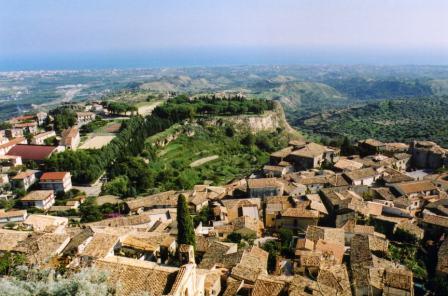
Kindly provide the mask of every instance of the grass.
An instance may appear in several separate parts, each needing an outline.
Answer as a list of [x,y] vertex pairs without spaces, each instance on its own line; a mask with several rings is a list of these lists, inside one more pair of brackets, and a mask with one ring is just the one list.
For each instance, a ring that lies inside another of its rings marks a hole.
[[[160,171],[158,186],[160,189],[187,188],[191,185],[203,183],[205,181],[212,181],[213,184],[218,185],[226,184],[235,179],[244,177],[263,166],[269,160],[269,152],[262,150],[254,145],[249,147],[241,144],[241,138],[245,136],[244,134],[235,134],[232,138],[226,135],[223,127],[208,127],[196,126],[194,129],[194,135],[190,137],[184,134],[171,142],[167,146],[156,150],[157,159],[149,163],[156,171]],[[193,162],[212,156],[217,156],[219,157],[195,167],[190,166]],[[147,144],[152,143],[149,138]],[[150,137],[160,139],[160,135],[157,137]]]

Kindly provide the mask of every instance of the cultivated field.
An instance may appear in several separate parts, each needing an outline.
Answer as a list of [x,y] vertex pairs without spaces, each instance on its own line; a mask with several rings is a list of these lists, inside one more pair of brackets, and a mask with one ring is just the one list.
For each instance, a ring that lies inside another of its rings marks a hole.
[[99,149],[111,142],[115,136],[93,136],[93,137],[87,140],[86,141],[81,147],[80,145],[80,149]]
[[145,116],[150,115],[155,108],[163,102],[161,101],[158,101],[154,102],[146,102],[138,104],[137,105],[138,109],[138,113],[143,116]]

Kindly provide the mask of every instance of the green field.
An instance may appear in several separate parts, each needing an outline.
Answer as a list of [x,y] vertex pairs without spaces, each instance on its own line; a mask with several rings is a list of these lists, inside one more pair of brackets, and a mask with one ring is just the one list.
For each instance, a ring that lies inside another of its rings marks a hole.
[[[155,150],[156,158],[148,164],[160,173],[157,178],[157,187],[160,189],[175,189],[190,188],[195,184],[199,184],[205,181],[210,181],[216,185],[226,184],[236,178],[240,178],[246,176],[255,170],[260,168],[268,161],[269,153],[261,144],[259,139],[255,145],[246,145],[241,143],[246,134],[236,134],[233,136],[228,136],[224,127],[209,127],[195,126],[193,136],[182,135],[164,147]],[[271,143],[271,150],[279,148],[286,144],[286,139],[281,135],[277,135],[277,143]],[[194,162],[212,156],[218,156],[218,158],[193,168],[189,166]],[[264,134],[260,134],[254,138],[264,138]],[[274,139],[273,135],[269,135],[269,139]],[[157,135],[151,139],[156,139]]]
[[423,98],[397,100],[386,100],[368,104],[359,107],[325,113],[309,117],[299,123],[300,128],[311,133],[333,136],[348,136],[355,139],[375,138],[384,141],[395,141],[408,142],[414,140],[429,140],[434,141],[448,148],[448,131],[446,128],[448,125],[448,97],[427,97]]

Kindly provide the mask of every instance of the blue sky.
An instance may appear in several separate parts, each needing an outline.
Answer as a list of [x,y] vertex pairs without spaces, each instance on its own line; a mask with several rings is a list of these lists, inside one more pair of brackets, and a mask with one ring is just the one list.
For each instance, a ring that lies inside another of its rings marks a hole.
[[0,59],[11,59],[19,57],[33,57],[57,55],[71,55],[91,53],[102,53],[110,55],[136,52],[143,53],[190,50],[206,51],[218,48],[224,51],[241,50],[271,50],[277,52],[284,50],[312,51],[316,50],[325,51],[328,56],[332,51],[362,54],[378,51],[398,55],[440,55],[440,63],[446,63],[448,48],[448,0],[246,0],[157,0],[130,0],[126,1],[108,0],[0,0]]

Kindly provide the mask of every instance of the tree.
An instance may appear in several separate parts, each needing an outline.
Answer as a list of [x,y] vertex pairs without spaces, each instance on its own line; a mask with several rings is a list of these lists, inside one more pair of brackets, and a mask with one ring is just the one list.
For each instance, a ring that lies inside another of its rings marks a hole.
[[280,247],[280,243],[279,243],[275,241],[271,240],[266,242],[262,245],[262,249],[269,253],[268,260],[268,272],[272,273],[273,272],[275,271],[276,267],[276,258],[279,254]]
[[81,218],[81,222],[85,223],[86,222],[94,222],[103,219],[103,216],[94,198],[90,197],[83,203],[79,206],[79,210]]
[[8,252],[6,252],[1,255],[0,256],[0,275],[9,275],[14,268],[19,265],[22,265],[26,263],[26,257],[22,254],[16,254]]
[[127,177],[125,176],[118,176],[113,179],[109,182],[104,185],[103,187],[103,191],[108,194],[115,195],[122,197],[124,197],[128,195],[129,191],[129,181]]
[[246,146],[253,146],[255,143],[255,138],[253,134],[250,133],[248,134],[243,138],[242,137],[241,144],[242,144]]
[[96,270],[91,268],[82,268],[79,272],[62,274],[55,270],[51,269],[46,269],[28,268],[24,266],[19,266],[14,271],[14,276],[1,278],[0,281],[0,287],[1,295],[7,296],[22,295],[65,295],[106,296],[116,295],[116,286],[107,282],[108,277],[107,273],[100,270]]
[[193,219],[195,227],[196,226],[198,226],[201,222],[202,224],[203,225],[207,225],[213,218],[213,214],[211,208],[208,206],[204,206],[200,211]]
[[181,193],[178,198],[177,207],[177,223],[178,231],[177,242],[180,246],[180,244],[186,244],[191,245],[195,247],[196,245],[195,240],[195,236],[192,218],[191,218],[187,202],[185,196]]
[[278,232],[279,238],[283,246],[288,247],[289,247],[290,244],[293,238],[293,232],[289,229],[285,228],[281,228]]

